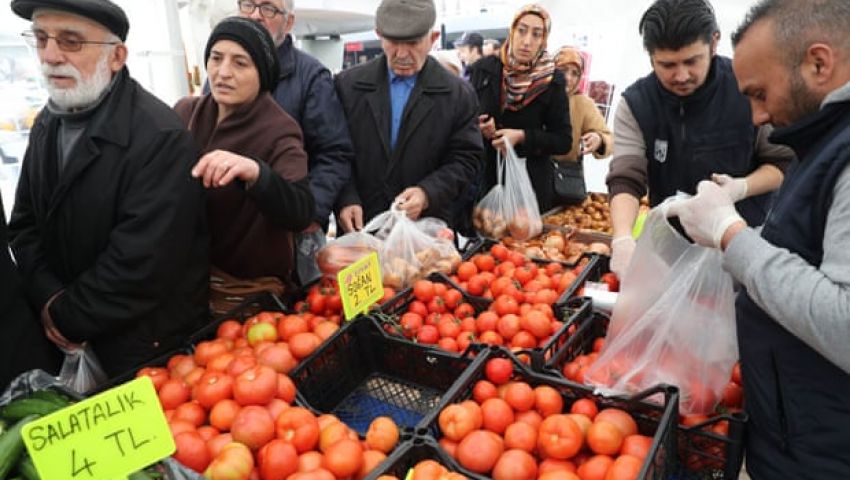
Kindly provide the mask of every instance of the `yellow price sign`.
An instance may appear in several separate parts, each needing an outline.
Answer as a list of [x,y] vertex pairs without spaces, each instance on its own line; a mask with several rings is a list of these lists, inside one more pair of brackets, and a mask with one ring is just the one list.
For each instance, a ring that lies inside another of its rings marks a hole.
[[176,449],[174,442],[151,379],[143,376],[24,425],[22,432],[25,445],[41,478],[55,480],[91,480],[125,478],[131,473],[148,466],[172,454]]
[[356,315],[367,311],[369,307],[383,297],[382,277],[379,260],[376,252],[372,252],[339,272],[337,277],[345,315],[347,320],[353,319]]

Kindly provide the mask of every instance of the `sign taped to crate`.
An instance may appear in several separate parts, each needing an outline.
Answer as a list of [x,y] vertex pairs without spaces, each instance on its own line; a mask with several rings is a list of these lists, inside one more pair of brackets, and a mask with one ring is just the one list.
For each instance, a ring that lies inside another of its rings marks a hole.
[[368,311],[369,307],[382,298],[384,293],[383,289],[381,268],[377,253],[372,252],[344,269],[340,270],[337,277],[345,315],[346,319],[351,320],[357,315]]
[[56,480],[87,480],[125,478],[129,474],[159,461],[175,452],[176,447],[151,379],[145,375],[136,379],[28,423],[23,427],[22,432],[25,445],[41,478]]

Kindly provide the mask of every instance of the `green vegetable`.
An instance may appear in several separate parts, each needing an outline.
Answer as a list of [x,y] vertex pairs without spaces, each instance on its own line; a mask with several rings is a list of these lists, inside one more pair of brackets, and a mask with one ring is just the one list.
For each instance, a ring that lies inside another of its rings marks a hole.
[[33,392],[29,397],[47,401],[55,404],[61,408],[69,406],[72,402],[64,395],[58,392],[53,390],[48,389],[46,390],[41,390]]
[[20,475],[26,480],[42,480],[38,473],[36,469],[30,456],[26,454],[23,454],[18,462],[17,466],[17,470]]
[[24,445],[22,437],[22,428],[25,424],[38,418],[40,415],[30,415],[23,418],[0,436],[0,479],[5,479],[8,474],[17,463],[18,459],[24,450]]
[[44,416],[62,408],[57,403],[37,398],[23,398],[11,402],[2,408],[2,417],[11,421],[17,421],[27,416],[32,415]]

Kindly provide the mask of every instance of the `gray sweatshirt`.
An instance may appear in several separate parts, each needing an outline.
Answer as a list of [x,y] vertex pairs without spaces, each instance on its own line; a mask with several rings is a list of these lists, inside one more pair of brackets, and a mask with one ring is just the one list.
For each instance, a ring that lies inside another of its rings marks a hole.
[[[820,267],[813,266],[796,254],[773,245],[761,237],[755,229],[747,228],[736,235],[727,247],[723,255],[724,267],[735,279],[743,284],[753,301],[778,323],[844,371],[850,373],[850,264],[850,248],[846,245],[850,235],[850,165],[843,170],[833,189],[833,200],[828,212],[823,241],[824,256]],[[850,99],[850,83],[828,96],[823,104]]]

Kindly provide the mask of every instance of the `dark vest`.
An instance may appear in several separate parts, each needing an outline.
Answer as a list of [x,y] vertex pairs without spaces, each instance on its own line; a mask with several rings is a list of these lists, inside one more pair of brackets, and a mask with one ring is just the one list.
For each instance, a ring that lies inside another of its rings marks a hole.
[[[740,93],[728,58],[714,56],[705,84],[688,97],[680,97],[667,91],[661,84],[654,73],[635,82],[623,94],[644,136],[648,166],[650,205],[655,206],[680,191],[695,195],[698,181],[710,179],[711,173],[723,173],[736,177],[746,176],[758,167],[754,154],[757,128],[753,125],[749,101]],[[763,195],[743,200],[735,205],[749,225],[760,225],[766,214],[771,195]]]
[[[775,322],[743,291],[737,298],[737,328],[747,409],[751,419],[747,437],[747,466],[755,479],[850,479],[850,376]],[[775,131],[771,138],[773,142],[792,146],[801,160],[792,166],[763,227],[762,236],[772,244],[790,250],[815,267],[821,265],[826,221],[836,180],[850,161],[850,102],[831,105],[794,126]]]

